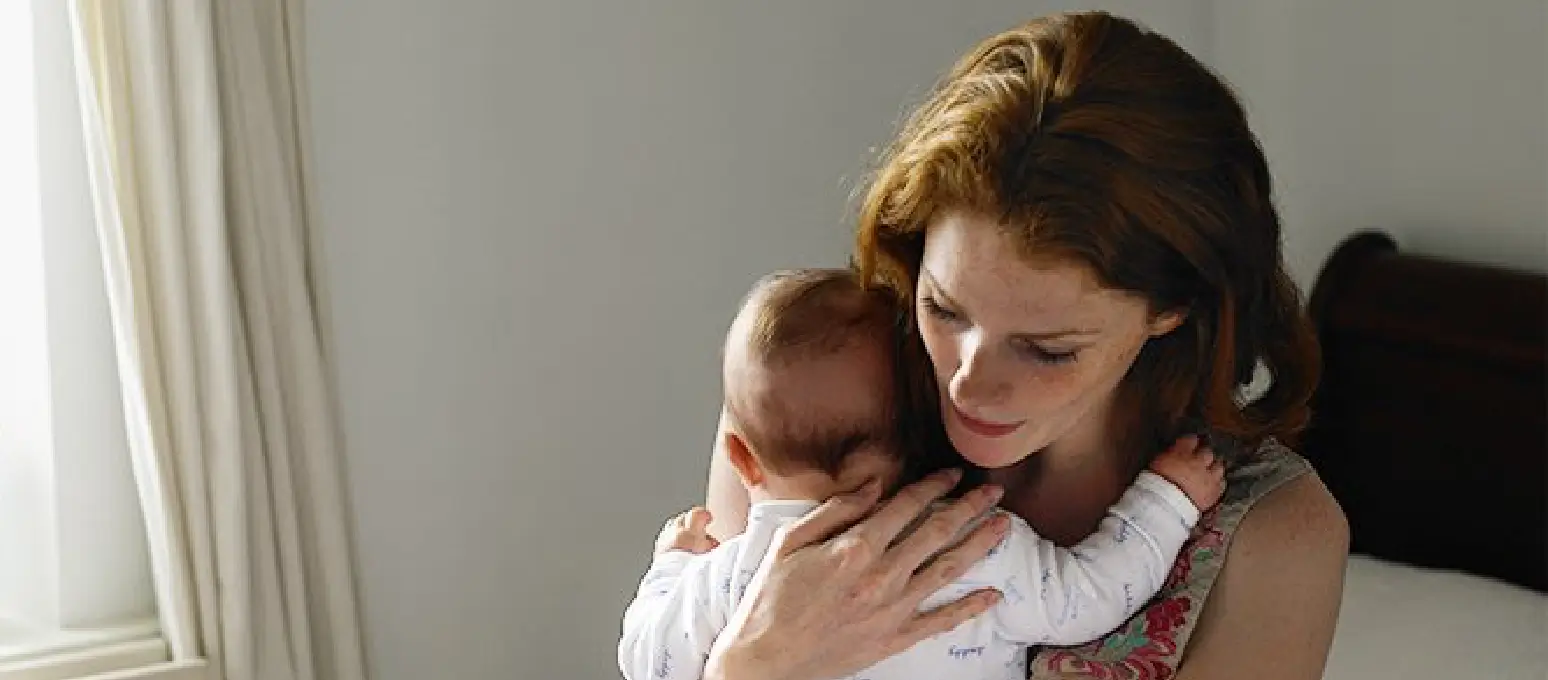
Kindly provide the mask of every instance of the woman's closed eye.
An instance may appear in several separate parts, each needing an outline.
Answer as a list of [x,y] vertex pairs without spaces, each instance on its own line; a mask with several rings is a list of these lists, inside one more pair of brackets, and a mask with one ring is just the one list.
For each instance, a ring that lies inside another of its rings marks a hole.
[[921,296],[920,301],[927,313],[936,318],[948,322],[956,322],[961,320],[961,316],[954,311],[946,308],[937,300],[933,297],[929,296]]
[[1022,341],[1014,343],[1018,355],[1041,364],[1052,365],[1061,365],[1075,362],[1078,356],[1078,350],[1071,349],[1067,350],[1055,350],[1042,347],[1033,342]]
[[[1033,341],[1024,339],[1013,339],[1011,343],[1017,355],[1040,364],[1049,365],[1059,365],[1072,363],[1078,359],[1078,349],[1055,349],[1044,347]],[[919,296],[920,303],[927,314],[945,323],[960,324],[964,322],[964,318],[957,312],[945,306],[932,296]]]

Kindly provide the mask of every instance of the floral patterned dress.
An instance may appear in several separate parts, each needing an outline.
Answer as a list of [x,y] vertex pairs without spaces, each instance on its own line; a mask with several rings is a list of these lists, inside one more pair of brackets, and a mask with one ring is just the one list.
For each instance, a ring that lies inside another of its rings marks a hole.
[[1226,490],[1220,503],[1201,517],[1189,542],[1185,545],[1159,594],[1120,628],[1100,640],[1079,647],[1043,649],[1031,659],[1030,680],[1089,678],[1100,680],[1165,680],[1173,678],[1206,598],[1222,568],[1234,531],[1255,502],[1281,485],[1311,470],[1303,458],[1271,439],[1228,470]]

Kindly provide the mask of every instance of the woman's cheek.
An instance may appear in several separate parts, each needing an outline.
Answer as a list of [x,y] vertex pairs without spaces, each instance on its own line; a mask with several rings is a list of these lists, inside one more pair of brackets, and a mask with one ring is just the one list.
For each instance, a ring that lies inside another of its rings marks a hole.
[[1033,423],[1047,425],[1061,409],[1061,405],[1067,402],[1067,390],[1068,386],[1063,378],[1051,375],[1046,369],[1024,372],[1017,386],[1016,400],[1024,416]]
[[944,383],[948,382],[960,364],[958,358],[959,353],[953,336],[943,332],[936,326],[934,322],[927,319],[920,322],[920,333],[928,356],[933,365],[937,379]]
[[1090,387],[1087,375],[1081,366],[1075,365],[1039,367],[1023,375],[1018,388],[1018,402],[1031,420],[1059,428],[1067,418],[1069,410],[1079,403]]

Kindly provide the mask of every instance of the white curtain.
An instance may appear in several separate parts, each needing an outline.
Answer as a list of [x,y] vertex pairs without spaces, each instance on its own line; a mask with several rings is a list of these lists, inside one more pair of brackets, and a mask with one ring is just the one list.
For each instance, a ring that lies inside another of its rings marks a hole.
[[323,324],[308,188],[300,0],[75,0],[72,9],[88,150],[135,472],[146,515],[160,614],[174,660],[207,659],[212,678],[223,680],[360,680],[365,678],[330,367]]

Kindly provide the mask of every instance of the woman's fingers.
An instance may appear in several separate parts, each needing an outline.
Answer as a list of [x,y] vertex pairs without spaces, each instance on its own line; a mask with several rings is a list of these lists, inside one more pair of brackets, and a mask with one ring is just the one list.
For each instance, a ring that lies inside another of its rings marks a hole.
[[973,530],[961,543],[933,559],[926,568],[911,576],[900,600],[900,605],[914,609],[929,596],[962,576],[969,568],[987,555],[989,551],[1002,542],[1010,526],[1010,518],[1002,513],[997,513]]
[[[1003,514],[997,513],[988,521],[980,525],[961,544],[939,555],[927,568],[913,576],[896,605],[916,612],[920,602],[961,576],[969,567],[985,557],[990,550],[1001,542],[1009,528],[1010,520]],[[956,601],[927,612],[917,613],[900,631],[893,653],[898,653],[925,639],[950,631],[970,619],[983,613],[1000,601],[1004,595],[993,589],[981,589]]]
[[926,639],[951,631],[963,623],[981,614],[999,602],[1003,595],[992,589],[982,589],[956,601],[927,612],[918,613],[902,627],[889,650],[889,656],[899,653]]
[[824,541],[849,527],[862,518],[873,508],[880,494],[881,485],[879,480],[873,479],[857,490],[831,497],[816,509],[790,525],[775,551],[777,556],[783,557],[801,548]]
[[938,510],[893,549],[893,566],[906,578],[932,557],[949,546],[950,542],[960,536],[964,528],[994,507],[1003,495],[1002,489],[996,485],[984,485],[974,489],[946,507]]
[[867,547],[878,556],[887,549],[896,537],[936,500],[950,491],[961,478],[961,471],[953,469],[936,472],[919,481],[907,486],[881,506],[872,516],[850,528],[845,535],[851,542]]

